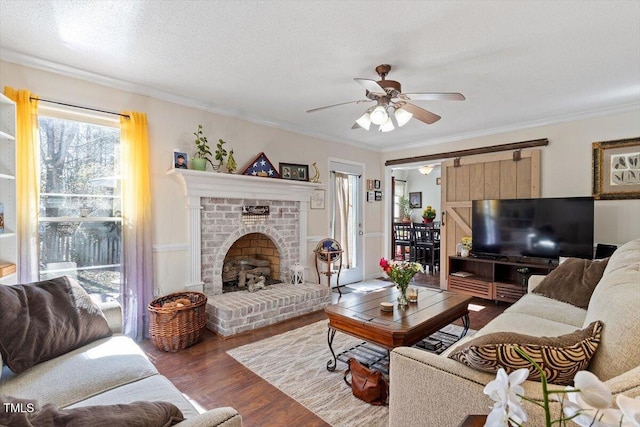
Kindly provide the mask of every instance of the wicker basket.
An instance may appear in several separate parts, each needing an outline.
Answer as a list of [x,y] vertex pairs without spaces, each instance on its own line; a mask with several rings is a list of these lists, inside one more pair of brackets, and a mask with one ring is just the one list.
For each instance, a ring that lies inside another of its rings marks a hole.
[[[201,339],[206,323],[206,307],[207,297],[203,293],[195,292],[177,292],[156,299],[149,304],[150,320],[149,332],[151,342],[159,349],[170,352],[176,352],[191,346]],[[191,305],[173,308],[162,308],[163,303],[172,302],[181,298],[185,298],[191,300]]]

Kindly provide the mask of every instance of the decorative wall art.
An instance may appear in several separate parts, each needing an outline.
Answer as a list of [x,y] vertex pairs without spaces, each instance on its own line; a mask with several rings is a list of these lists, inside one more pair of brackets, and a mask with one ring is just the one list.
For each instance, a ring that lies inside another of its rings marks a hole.
[[366,182],[367,186],[367,190],[374,190],[374,180],[370,179],[367,179]]
[[422,192],[410,192],[409,195],[410,208],[421,208],[422,206]]
[[279,167],[280,175],[282,179],[296,180],[299,181],[309,181],[309,166],[307,165],[286,163],[279,163]]
[[603,200],[624,199],[640,199],[640,137],[627,139],[592,143],[593,167],[593,178],[592,185],[594,198]]
[[381,187],[381,181],[379,180],[374,180],[374,189],[380,189]]
[[375,191],[371,190],[369,191],[367,191],[367,202],[374,202],[375,200]]
[[315,189],[311,197],[310,206],[311,209],[325,209],[325,190],[323,189]]
[[381,201],[382,199],[382,191],[375,191],[375,201]]
[[279,173],[267,157],[263,151],[255,157],[246,164],[243,168],[241,174],[246,175],[262,177],[280,178]]

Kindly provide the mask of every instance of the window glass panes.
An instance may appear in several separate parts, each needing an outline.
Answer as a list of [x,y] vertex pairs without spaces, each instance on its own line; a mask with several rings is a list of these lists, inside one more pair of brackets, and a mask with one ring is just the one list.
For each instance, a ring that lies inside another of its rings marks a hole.
[[40,144],[40,197],[39,212],[40,276],[44,279],[65,275],[74,276],[89,293],[115,296],[119,294],[122,234],[120,168],[120,128],[54,117],[39,116]]

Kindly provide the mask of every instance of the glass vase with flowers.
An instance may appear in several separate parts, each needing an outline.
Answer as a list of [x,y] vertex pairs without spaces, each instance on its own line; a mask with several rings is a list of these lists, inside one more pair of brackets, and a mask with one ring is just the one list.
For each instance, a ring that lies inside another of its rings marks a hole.
[[382,257],[379,264],[382,269],[392,281],[396,284],[396,288],[400,291],[400,295],[398,298],[398,302],[400,306],[408,306],[407,291],[409,284],[417,272],[424,272],[422,265],[416,262],[398,261],[393,260],[389,261]]

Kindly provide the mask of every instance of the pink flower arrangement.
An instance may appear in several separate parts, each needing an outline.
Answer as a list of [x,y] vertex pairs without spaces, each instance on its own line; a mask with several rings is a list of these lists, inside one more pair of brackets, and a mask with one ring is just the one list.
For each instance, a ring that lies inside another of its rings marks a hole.
[[397,261],[389,261],[384,258],[381,258],[379,264],[382,269],[397,286],[400,291],[405,292],[411,280],[416,273],[424,271],[421,265],[415,262]]

